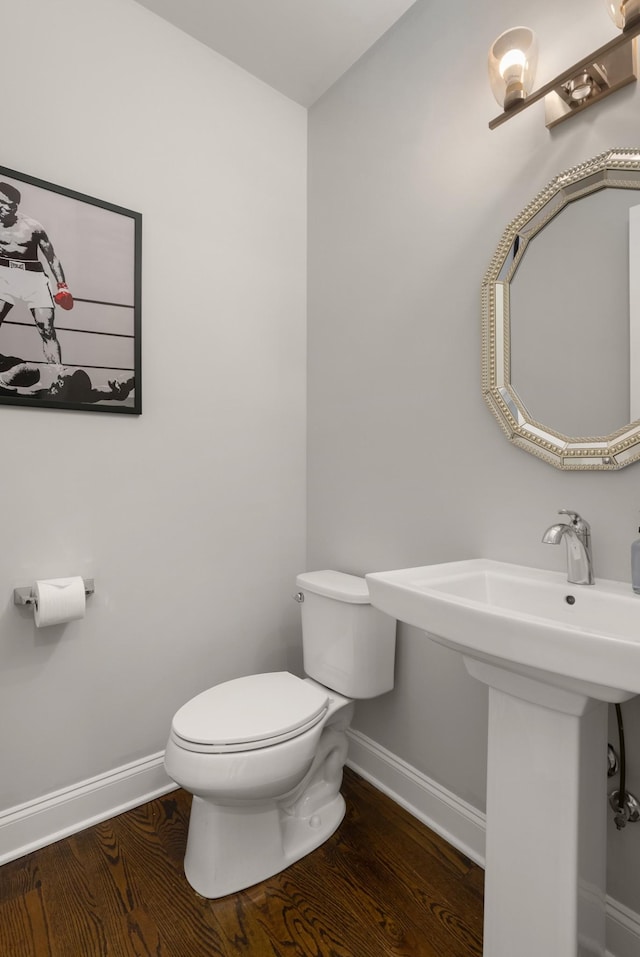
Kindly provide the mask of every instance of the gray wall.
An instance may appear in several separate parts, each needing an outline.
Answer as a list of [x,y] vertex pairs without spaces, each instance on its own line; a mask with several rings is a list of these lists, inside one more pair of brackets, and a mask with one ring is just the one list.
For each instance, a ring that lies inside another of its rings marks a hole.
[[[629,580],[629,547],[640,523],[640,465],[613,473],[562,473],[508,444],[483,401],[480,390],[480,284],[503,229],[555,174],[614,146],[640,146],[640,88],[633,86],[549,133],[540,103],[491,133],[487,122],[499,112],[486,81],[486,54],[493,39],[506,28],[524,22],[536,30],[540,40],[539,84],[616,34],[602,3],[499,1],[459,6],[420,1],[310,112],[309,157],[309,400],[308,505],[309,567],[335,567],[356,573],[481,556],[554,569],[565,567],[564,550],[542,545],[541,535],[560,507],[573,507],[592,523],[597,576]],[[479,808],[484,808],[486,748],[486,690],[467,676],[459,658],[408,627],[399,627],[397,688],[382,699],[358,705],[355,727]],[[618,900],[640,913],[640,827],[617,833],[610,820],[608,892]],[[640,795],[640,701],[623,705],[628,737],[628,787]]]
[[[143,213],[143,416],[0,407],[2,446],[2,520],[0,638],[0,812],[163,750],[174,711],[192,695],[218,681],[241,674],[299,665],[299,615],[290,597],[305,550],[306,186],[306,111],[129,0],[33,0],[3,8],[4,69],[9,89],[3,107],[2,165]],[[84,620],[37,631],[31,613],[12,604],[11,589],[39,579],[77,574],[96,579]],[[56,226],[46,223],[54,243]]]

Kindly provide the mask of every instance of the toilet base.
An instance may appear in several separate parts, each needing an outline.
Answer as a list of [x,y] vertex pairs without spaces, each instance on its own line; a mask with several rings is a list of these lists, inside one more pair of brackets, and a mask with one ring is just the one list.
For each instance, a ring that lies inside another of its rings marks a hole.
[[341,721],[323,731],[314,759],[300,783],[280,799],[224,805],[194,795],[191,813],[184,867],[187,880],[200,895],[207,898],[218,898],[249,887],[278,873],[319,846],[335,832],[344,817],[346,808],[340,789],[348,745],[345,730],[351,713],[345,709]]
[[185,875],[189,883],[197,893],[206,898],[214,899],[242,890],[277,874],[321,845],[334,833],[344,818],[346,807],[342,796],[339,792],[329,803],[305,817],[298,816],[281,807],[230,807],[215,805],[194,796],[184,866]]

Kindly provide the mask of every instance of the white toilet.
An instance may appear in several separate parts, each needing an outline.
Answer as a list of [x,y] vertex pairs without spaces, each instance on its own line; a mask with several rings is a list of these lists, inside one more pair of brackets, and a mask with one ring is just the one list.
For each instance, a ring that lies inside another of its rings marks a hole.
[[371,607],[365,579],[334,571],[321,571],[299,575],[296,580],[301,607],[305,680],[286,672],[252,675],[224,682],[194,697],[174,717],[165,756],[165,769],[174,781],[193,795],[184,871],[191,886],[205,898],[218,898],[245,888],[279,872],[323,843],[338,828],[346,809],[340,789],[347,750],[346,731],[353,717],[354,699],[373,697],[393,689],[396,621]]

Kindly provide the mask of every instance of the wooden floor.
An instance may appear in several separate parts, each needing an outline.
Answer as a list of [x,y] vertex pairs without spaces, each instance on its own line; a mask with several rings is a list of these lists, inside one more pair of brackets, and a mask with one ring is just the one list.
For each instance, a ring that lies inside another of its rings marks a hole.
[[481,956],[483,871],[377,790],[347,769],[343,788],[348,810],[342,826],[324,845],[277,876],[246,891],[215,901],[203,900],[188,886],[182,871],[191,796],[179,790],[0,868],[0,956],[7,957],[274,957],[473,957]]

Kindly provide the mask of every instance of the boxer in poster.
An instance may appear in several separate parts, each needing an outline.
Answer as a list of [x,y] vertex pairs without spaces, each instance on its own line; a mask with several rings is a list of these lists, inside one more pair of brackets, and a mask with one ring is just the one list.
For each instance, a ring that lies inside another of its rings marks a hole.
[[[0,183],[0,325],[18,300],[24,301],[29,308],[41,336],[45,359],[62,370],[61,352],[54,325],[55,305],[68,310],[73,308],[73,298],[66,283],[63,269],[45,229],[39,222],[21,213],[18,208],[21,200],[20,190],[8,183]],[[41,252],[57,285],[57,292],[52,296],[49,280],[39,256]]]

